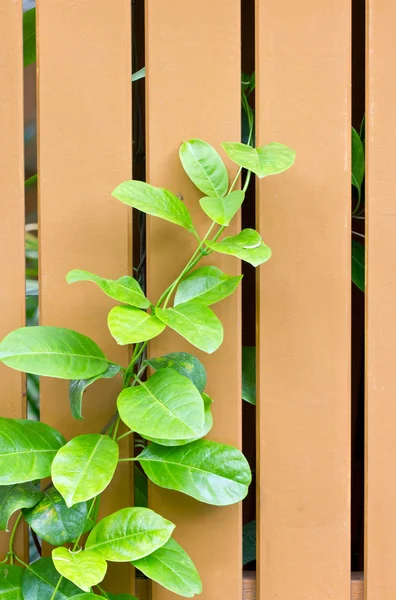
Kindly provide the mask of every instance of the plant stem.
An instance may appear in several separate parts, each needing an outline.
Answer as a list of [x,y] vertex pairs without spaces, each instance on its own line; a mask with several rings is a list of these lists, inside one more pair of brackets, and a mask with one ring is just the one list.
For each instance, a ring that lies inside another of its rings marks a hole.
[[22,518],[22,512],[20,512],[15,522],[10,536],[9,545],[9,550],[10,564],[13,565],[14,563],[14,559],[15,553],[13,548],[14,544],[15,536],[19,525]]
[[63,579],[63,576],[60,576],[60,577],[55,588],[50,600],[55,600],[56,596]]
[[109,598],[109,597],[106,591],[99,585],[96,586],[101,593],[105,598]]

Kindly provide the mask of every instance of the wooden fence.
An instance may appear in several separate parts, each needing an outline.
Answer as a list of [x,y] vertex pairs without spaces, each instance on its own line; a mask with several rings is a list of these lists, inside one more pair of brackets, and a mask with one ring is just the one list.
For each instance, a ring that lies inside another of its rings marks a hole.
[[[365,557],[364,578],[350,571],[351,291],[351,0],[255,0],[256,145],[278,140],[297,150],[296,165],[284,175],[259,182],[256,191],[256,225],[273,251],[273,259],[259,270],[257,281],[258,402],[257,407],[257,575],[242,572],[242,505],[216,509],[158,488],[149,489],[150,506],[177,523],[176,537],[196,563],[203,579],[205,600],[253,598],[264,600],[361,600],[394,600],[396,596],[395,542],[396,530],[396,322],[394,315],[396,292],[396,174],[393,151],[396,146],[396,81],[392,74],[396,59],[396,4],[390,0],[367,0],[366,77],[366,176]],[[90,286],[66,286],[65,275],[71,268],[81,268],[115,278],[132,271],[132,229],[129,209],[109,197],[115,185],[132,177],[131,56],[131,0],[42,0],[37,3],[37,86],[40,278],[40,323],[68,327],[90,335],[114,361],[127,363],[127,349],[115,345],[105,324],[111,301]],[[187,180],[178,161],[178,148],[182,140],[197,136],[213,144],[240,139],[241,0],[145,0],[146,125],[146,180],[183,195],[196,222],[204,228],[206,222],[198,207],[199,195]],[[0,250],[1,264],[0,337],[25,323],[24,200],[22,0],[0,0]],[[217,312],[225,324],[225,344],[208,361],[208,393],[215,398],[213,435],[218,441],[242,446],[241,365],[241,295],[220,304]],[[85,421],[76,423],[69,414],[66,382],[43,380],[41,384],[41,418],[66,434],[98,430],[110,413],[114,382],[102,383],[102,396],[90,389]],[[147,278],[150,296],[158,296],[193,251],[183,230],[149,218],[147,234]],[[0,365],[1,415],[20,418],[26,414],[25,381],[19,374]],[[125,465],[105,498],[104,511],[114,510],[133,502],[133,475]],[[134,572],[125,564],[109,574],[113,592],[135,591]],[[155,356],[175,348],[175,338],[169,333],[152,342],[150,352]],[[237,260],[217,255],[217,264],[229,274],[241,272]],[[153,600],[168,600],[174,595],[153,584]],[[141,600],[150,592],[138,587]],[[6,536],[1,534],[0,543],[4,551]]]

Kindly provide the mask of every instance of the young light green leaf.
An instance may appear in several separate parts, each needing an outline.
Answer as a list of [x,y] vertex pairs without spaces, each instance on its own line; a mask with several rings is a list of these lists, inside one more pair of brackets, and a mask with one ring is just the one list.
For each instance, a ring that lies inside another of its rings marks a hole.
[[245,194],[242,190],[238,190],[232,192],[224,197],[221,198],[205,197],[200,200],[200,205],[202,209],[210,218],[210,219],[223,226],[228,226],[235,215],[238,211],[244,200]]
[[180,282],[175,296],[174,305],[176,306],[191,300],[207,306],[222,300],[232,294],[240,283],[242,276],[231,276],[224,274],[219,268],[212,266],[199,267]]
[[201,394],[204,390],[206,385],[206,371],[204,365],[195,357],[188,353],[182,352],[176,352],[174,353],[170,353],[158,358],[150,358],[145,361],[145,364],[149,365],[152,369],[158,371],[165,368],[169,368],[173,369],[182,375],[189,378]]
[[138,386],[130,387],[123,390],[118,397],[117,404],[119,414],[123,422],[132,430],[144,437],[148,436],[170,440],[187,438],[193,439],[199,435],[204,426],[204,407],[201,395],[190,379],[181,375],[175,370],[167,368],[159,370],[145,382],[141,382]]
[[124,276],[116,280],[106,279],[87,271],[79,270],[76,269],[69,272],[66,277],[67,283],[72,283],[84,281],[89,281],[97,284],[104,293],[110,297],[118,301],[135,307],[144,309],[150,307],[150,302],[145,296],[138,282],[132,277],[128,276]]
[[107,569],[107,563],[99,554],[86,550],[73,552],[68,549],[60,546],[52,551],[52,558],[56,569],[58,573],[86,592],[90,592],[92,586],[96,585],[104,579]]
[[158,486],[184,493],[202,502],[219,506],[234,504],[246,497],[251,480],[251,474],[248,462],[241,452],[234,447],[207,440],[199,440],[187,445],[178,447],[166,447],[151,443],[137,458],[149,479]]
[[1,564],[0,567],[0,600],[23,600],[22,591],[22,578],[25,570],[18,566],[5,564]]
[[65,445],[57,454],[52,465],[51,474],[54,485],[63,497],[68,507],[95,497],[103,491],[111,481],[117,465],[119,452],[118,445],[108,436],[97,434],[84,434],[74,438]]
[[157,317],[136,308],[121,306],[116,306],[109,312],[108,319],[108,326],[112,335],[119,345],[133,344],[151,339],[159,335],[165,329],[165,325]]
[[352,145],[352,184],[358,191],[360,197],[361,191],[361,187],[363,182],[365,171],[365,155],[364,146],[362,141],[359,135],[356,130],[352,126],[352,139],[351,137]]
[[365,291],[365,247],[361,244],[355,240],[352,240],[352,280],[355,285],[363,292]]
[[84,335],[68,329],[46,326],[31,326],[15,330],[6,336],[0,344],[0,360],[13,369],[33,374],[65,379],[82,379],[92,377],[106,371],[108,364],[104,354],[94,341]]
[[243,530],[243,565],[245,565],[252,561],[256,560],[256,520],[248,522],[244,525]]
[[108,379],[112,378],[119,373],[121,368],[119,365],[109,364],[107,369],[105,372],[88,379],[78,380],[72,380],[69,385],[69,400],[73,417],[80,420],[83,419],[82,412],[82,406],[83,394],[87,387],[99,379]]
[[259,233],[252,229],[245,229],[235,236],[230,236],[225,238],[219,242],[215,241],[208,241],[207,246],[211,249],[220,253],[234,256],[247,262],[256,267],[270,259],[272,253],[270,248],[263,242]]
[[189,556],[175,540],[171,538],[166,544],[145,558],[131,562],[135,567],[142,572],[150,579],[155,581],[170,591],[187,598],[191,598],[202,592],[202,584],[198,572]]
[[296,154],[295,151],[282,144],[274,142],[258,148],[254,148],[248,145],[237,142],[227,143],[226,141],[222,146],[230,159],[240,166],[251,171],[260,178],[281,173],[290,168],[294,163]]
[[256,405],[256,347],[242,347],[242,398],[251,404]]
[[11,485],[48,477],[51,471],[51,464],[57,452],[66,441],[59,432],[44,423],[19,419],[11,419],[0,417],[0,485]]
[[139,181],[133,180],[122,183],[113,191],[112,196],[124,203],[150,215],[158,217],[179,225],[192,232],[196,232],[188,210],[182,201],[168,190],[161,188],[157,188],[149,184]]
[[203,305],[193,302],[181,304],[173,308],[165,309],[157,308],[155,314],[159,319],[186,339],[193,345],[210,354],[217,350],[223,340],[223,327],[221,322],[211,309]]
[[59,582],[60,576],[53,563],[52,558],[46,557],[38,560],[32,564],[25,571],[22,580],[22,591],[24,600],[65,600],[69,598],[73,598],[82,593],[82,590],[66,579],[62,580],[58,588],[57,586]]
[[93,528],[86,542],[86,549],[99,554],[108,561],[119,562],[127,562],[147,556],[160,547],[169,539],[174,529],[175,525],[149,509],[136,507],[132,508],[125,508],[103,519]]
[[79,503],[70,508],[68,508],[59,492],[55,488],[51,487],[44,491],[44,496],[39,503],[32,508],[23,510],[23,514],[26,521],[34,532],[42,539],[53,546],[57,546],[74,541],[83,533],[88,514],[88,506],[86,502]]
[[208,196],[213,197],[221,197],[225,195],[227,191],[229,182],[227,170],[220,156],[211,145],[199,139],[192,139],[181,144],[179,154],[184,170],[195,185],[199,190]]
[[26,508],[35,506],[40,500],[43,494],[39,489],[30,482],[14,485],[0,486],[0,530],[8,530],[8,522],[11,515],[21,508]]
[[23,17],[23,49],[24,67],[28,66],[36,61],[36,10],[37,9],[33,8],[29,10],[24,12]]

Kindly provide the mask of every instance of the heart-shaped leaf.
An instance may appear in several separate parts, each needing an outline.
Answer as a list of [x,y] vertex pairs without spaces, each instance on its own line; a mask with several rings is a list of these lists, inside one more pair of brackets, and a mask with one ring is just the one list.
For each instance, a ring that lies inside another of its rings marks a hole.
[[84,434],[74,438],[65,445],[57,454],[52,465],[51,475],[54,485],[63,497],[68,507],[95,497],[103,491],[111,481],[118,462],[119,449],[117,443],[107,436],[98,434]]
[[231,276],[224,274],[219,268],[212,266],[206,266],[197,269],[180,282],[176,293],[174,303],[175,306],[193,300],[207,306],[222,300],[232,294],[240,283],[242,276]]
[[242,347],[242,398],[251,404],[256,405],[256,347]]
[[83,419],[82,412],[82,406],[83,394],[87,387],[99,379],[109,379],[118,374],[121,368],[119,365],[109,364],[107,369],[105,372],[88,379],[78,380],[72,380],[69,385],[69,400],[73,417],[77,419]]
[[210,354],[217,350],[223,340],[223,327],[221,322],[211,309],[198,303],[192,302],[181,304],[173,308],[165,309],[157,308],[155,312],[159,319],[186,339],[193,345]]
[[222,198],[212,198],[208,196],[201,199],[200,201],[200,205],[203,211],[215,222],[223,226],[228,226],[235,215],[238,211],[244,200],[245,194],[242,190],[234,191]]
[[22,591],[22,578],[25,570],[18,566],[1,564],[0,567],[0,600],[23,600]]
[[272,253],[270,248],[264,244],[259,233],[252,229],[245,229],[235,236],[230,236],[225,238],[219,242],[215,241],[208,241],[207,246],[211,249],[220,253],[234,256],[247,262],[256,267],[270,259]]
[[124,276],[116,280],[106,279],[84,270],[71,270],[66,277],[67,282],[71,283],[83,281],[88,281],[96,283],[106,295],[120,302],[144,309],[150,307],[150,302],[145,296],[138,282],[133,278],[129,276]]
[[[24,600],[65,600],[76,596],[82,593],[82,590],[66,579],[61,580],[59,587],[57,588],[60,577],[59,573],[55,568],[51,557],[46,557],[38,560],[29,566],[25,571],[22,580],[22,591]],[[55,588],[57,590],[54,596]]]
[[86,542],[86,549],[91,550],[99,554],[108,561],[121,562],[126,562],[147,556],[165,543],[169,538],[175,528],[174,524],[147,508],[133,507],[123,509],[103,519],[93,528]]
[[227,170],[221,158],[211,145],[199,139],[192,139],[181,145],[179,153],[181,162],[186,173],[198,189],[208,196],[213,197],[221,197],[225,195],[227,191],[229,182]]
[[253,172],[260,178],[281,173],[290,168],[294,163],[296,154],[295,151],[282,144],[274,142],[256,149],[248,145],[236,142],[228,143],[224,142],[222,146],[229,157],[238,165]]
[[83,533],[88,514],[88,506],[86,502],[79,503],[70,508],[66,506],[65,502],[59,492],[55,488],[51,487],[44,491],[44,496],[38,504],[32,508],[23,510],[24,517],[28,524],[39,537],[50,544],[56,546],[71,542],[76,539]]
[[10,419],[0,417],[0,485],[11,485],[48,477],[51,471],[51,464],[57,452],[65,442],[63,436],[57,431],[44,423],[20,419]]
[[29,508],[34,506],[39,502],[43,495],[41,491],[30,482],[20,484],[3,486],[0,487],[0,530],[7,530],[9,518],[13,513],[22,508]]
[[150,215],[161,218],[181,226],[192,232],[196,231],[195,230],[188,210],[182,201],[176,196],[166,189],[158,188],[143,182],[134,180],[122,183],[113,191],[112,196],[124,203]]
[[169,368],[173,369],[182,375],[189,378],[199,391],[202,393],[206,385],[206,373],[205,368],[201,362],[195,357],[188,353],[180,352],[170,353],[158,358],[150,358],[145,361],[151,368],[157,371],[165,368]]
[[151,481],[161,487],[182,492],[202,502],[219,506],[234,504],[246,497],[251,480],[250,468],[246,459],[240,451],[233,447],[208,440],[199,440],[187,445],[178,447],[165,447],[152,443],[138,456],[138,460]]
[[132,430],[144,437],[148,436],[170,440],[174,439],[195,438],[203,428],[204,422],[204,407],[201,395],[190,379],[181,375],[173,369],[162,369],[137,386],[124,389],[120,394],[117,401],[119,414],[123,422]]
[[94,341],[84,335],[68,329],[45,326],[32,326],[14,330],[4,338],[0,344],[0,360],[10,367],[25,372],[40,375],[65,379],[82,379],[91,377],[101,373],[107,369],[108,363],[103,353]]
[[149,340],[159,335],[166,327],[155,315],[151,315],[141,310],[135,308],[123,306],[116,306],[110,312],[108,316],[108,326],[112,335],[119,345],[133,344]]
[[170,539],[166,544],[145,558],[133,562],[132,564],[149,578],[155,581],[170,591],[182,596],[190,598],[202,592],[202,584],[198,572],[190,558],[180,545],[174,539]]
[[52,558],[56,569],[58,573],[86,592],[90,591],[91,587],[103,581],[107,570],[107,563],[99,554],[86,550],[73,552],[68,549],[60,546],[52,551]]

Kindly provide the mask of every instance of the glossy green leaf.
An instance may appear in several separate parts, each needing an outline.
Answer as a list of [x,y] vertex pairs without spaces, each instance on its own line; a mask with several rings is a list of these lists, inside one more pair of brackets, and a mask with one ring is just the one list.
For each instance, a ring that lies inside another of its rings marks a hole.
[[99,554],[108,561],[121,562],[126,562],[138,559],[148,555],[167,542],[175,528],[174,524],[147,508],[133,507],[135,508],[125,508],[103,519],[93,528],[86,542],[86,549],[91,550]]
[[51,557],[46,557],[38,560],[32,564],[26,569],[22,579],[23,600],[65,600],[76,596],[82,593],[82,590],[66,579],[62,580],[56,593],[53,595],[60,578],[59,572],[55,568]]
[[263,242],[259,233],[252,229],[245,229],[235,236],[230,236],[225,238],[219,242],[215,241],[208,241],[207,246],[213,250],[221,253],[234,256],[247,262],[256,267],[270,259],[272,253],[270,248]]
[[210,354],[217,350],[223,340],[223,327],[221,322],[211,309],[203,305],[193,302],[181,304],[173,308],[165,309],[157,308],[155,312],[159,319],[186,339],[193,345]]
[[119,373],[121,368],[119,365],[109,364],[107,370],[104,372],[88,379],[76,380],[72,380],[69,385],[69,400],[73,417],[77,419],[83,419],[82,412],[82,406],[83,394],[87,387],[99,379],[108,379],[112,378]]
[[256,347],[242,347],[242,398],[251,404],[256,405]]
[[181,281],[176,292],[174,303],[175,306],[193,300],[207,306],[222,300],[232,294],[238,286],[243,276],[231,276],[224,274],[219,268],[212,266],[201,267],[194,271]]
[[162,188],[158,188],[146,183],[135,180],[123,182],[113,191],[112,195],[122,202],[147,214],[161,218],[183,227],[192,232],[195,231],[188,209],[180,199],[168,190]]
[[72,283],[85,281],[89,281],[97,284],[106,295],[120,302],[131,305],[135,307],[144,309],[150,307],[150,302],[145,296],[138,282],[133,278],[129,276],[124,276],[116,280],[106,279],[87,271],[79,270],[71,270],[66,277],[67,283]]
[[37,487],[30,482],[13,485],[0,486],[0,530],[8,530],[8,522],[11,515],[21,508],[29,508],[35,506],[40,500],[43,494]]
[[140,342],[146,341],[155,337],[161,333],[166,327],[156,316],[135,308],[123,306],[116,306],[110,312],[108,316],[108,326],[112,335],[119,345],[134,344]]
[[21,483],[48,477],[51,471],[51,464],[57,452],[63,445],[65,441],[62,435],[50,426],[40,422],[21,419],[11,419],[0,417],[0,485],[9,485]]
[[227,191],[229,182],[227,170],[220,156],[212,146],[205,142],[199,139],[192,139],[181,144],[179,154],[184,170],[199,190],[208,196],[213,197],[221,197],[225,195]]
[[204,365],[195,357],[188,353],[182,352],[173,352],[157,358],[150,358],[145,361],[145,364],[149,365],[152,369],[158,371],[165,368],[169,368],[173,369],[182,375],[189,378],[198,390],[202,393],[206,385],[206,371]]
[[119,452],[118,445],[108,436],[97,434],[84,434],[74,438],[65,445],[57,454],[53,462],[51,473],[54,485],[63,497],[68,507],[95,497],[103,491],[111,481],[117,465]]
[[37,9],[33,8],[29,10],[24,12],[23,17],[23,51],[24,67],[28,66],[36,61],[36,10]]
[[182,492],[202,502],[219,506],[229,505],[240,501],[246,497],[251,480],[251,473],[247,460],[239,450],[230,446],[207,440],[200,440],[184,446],[170,448],[151,443],[138,457],[139,462],[150,480],[161,487]]
[[238,211],[244,200],[245,194],[242,190],[238,190],[232,192],[224,197],[220,198],[205,197],[200,200],[200,205],[205,214],[209,216],[210,219],[223,226],[228,226],[235,215]]
[[103,353],[96,343],[84,335],[68,329],[46,326],[33,326],[18,329],[7,335],[0,344],[0,360],[8,366],[17,370],[34,374],[65,379],[85,379],[99,374],[107,370],[108,362]]
[[358,191],[360,195],[365,172],[365,155],[364,146],[362,141],[359,135],[356,130],[352,126],[352,184]]
[[243,530],[243,565],[256,560],[256,520],[248,522],[244,525]]
[[86,502],[79,503],[70,508],[66,506],[65,502],[59,492],[55,488],[51,487],[44,492],[44,496],[39,503],[32,508],[23,510],[24,518],[36,534],[45,541],[54,546],[62,545],[74,541],[83,533],[88,514],[88,506]]
[[23,600],[22,591],[22,578],[25,570],[18,566],[1,564],[0,567],[0,600]]
[[253,172],[260,178],[281,173],[290,168],[294,163],[296,154],[295,151],[282,144],[274,142],[258,148],[254,148],[248,145],[236,142],[228,143],[224,142],[222,146],[229,157],[238,165]]
[[170,591],[187,598],[191,598],[202,592],[202,584],[198,572],[189,556],[175,540],[171,538],[166,544],[145,558],[133,562],[132,564],[149,578],[158,583]]
[[355,285],[363,292],[365,291],[365,247],[361,244],[355,240],[352,240],[352,280]]
[[83,593],[73,597],[74,599],[75,600],[103,600],[104,597],[103,596],[99,596],[95,594],[91,593],[87,592],[89,593]]
[[66,548],[61,547],[52,550],[52,557],[56,570],[64,577],[86,592],[90,591],[91,587],[103,581],[107,570],[107,562],[97,553],[85,550],[73,552]]

